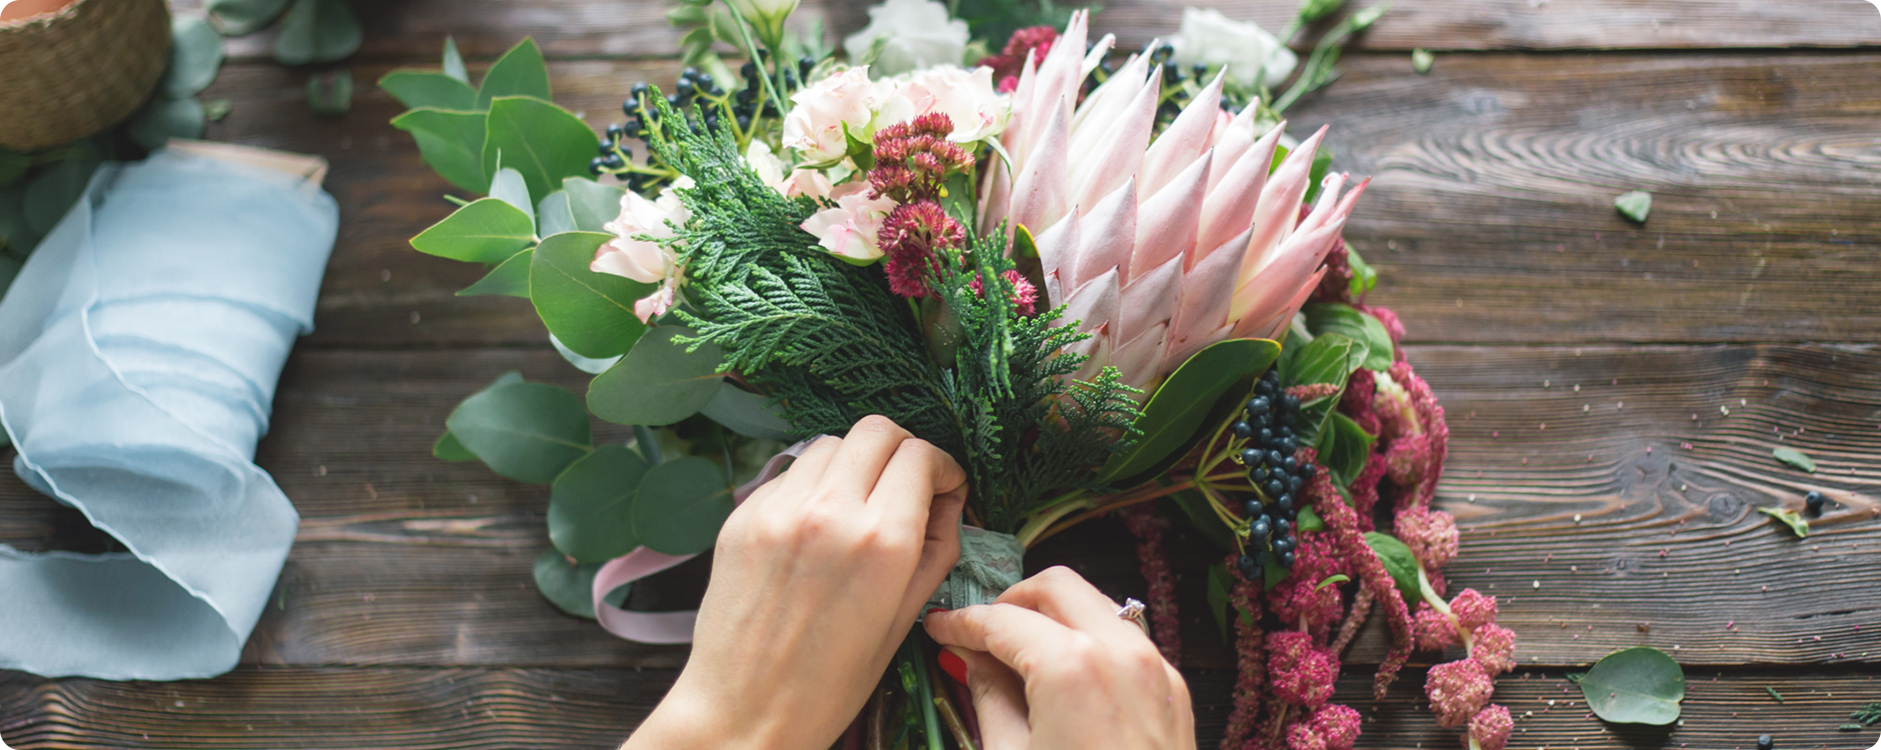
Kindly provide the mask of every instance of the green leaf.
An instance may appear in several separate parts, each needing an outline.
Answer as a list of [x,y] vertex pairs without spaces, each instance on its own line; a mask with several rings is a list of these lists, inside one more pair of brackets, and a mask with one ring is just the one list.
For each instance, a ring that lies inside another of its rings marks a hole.
[[461,112],[419,107],[404,113],[391,121],[392,126],[413,134],[424,162],[455,187],[482,195],[488,188],[491,179],[483,167],[482,151],[486,135],[486,116],[480,112]]
[[1239,549],[1236,543],[1234,533],[1210,507],[1207,499],[1198,492],[1186,490],[1175,494],[1170,497],[1177,507],[1203,536],[1215,544],[1223,553],[1235,552]]
[[640,484],[633,506],[635,536],[643,545],[658,552],[671,555],[697,554],[711,548],[722,525],[733,509],[732,489],[719,466],[713,462],[694,456],[682,456],[655,466],[647,472]]
[[227,99],[214,99],[203,102],[203,107],[205,119],[210,122],[219,122],[229,114],[232,108],[231,101]]
[[539,383],[520,382],[495,387],[469,397],[452,412],[445,425],[458,441],[500,475],[530,483],[549,484],[570,464],[590,452],[591,440],[588,415],[579,398],[560,387]]
[[779,407],[771,404],[768,397],[743,390],[731,382],[722,382],[717,392],[699,411],[704,415],[733,432],[749,437],[772,440],[787,441],[796,438],[789,423],[785,420]]
[[1308,176],[1308,188],[1302,199],[1303,203],[1310,204],[1316,201],[1323,187],[1324,178],[1329,170],[1333,158],[1332,149],[1322,144],[1315,152],[1313,161]]
[[1422,48],[1416,48],[1412,50],[1411,58],[1414,71],[1420,75],[1428,73],[1431,68],[1434,61],[1434,54],[1429,50]]
[[1809,523],[1796,511],[1782,508],[1760,507],[1757,510],[1770,516],[1775,520],[1785,525],[1799,538],[1807,538],[1809,531]]
[[658,288],[654,285],[588,270],[597,250],[613,236],[599,233],[569,232],[545,238],[533,254],[530,276],[530,297],[549,331],[574,352],[590,358],[606,358],[626,353],[647,329],[633,311],[634,302]]
[[424,253],[466,262],[487,263],[505,263],[535,241],[532,222],[524,212],[506,202],[493,198],[483,198],[466,205],[409,241],[413,248]]
[[533,227],[534,220],[535,202],[531,197],[527,186],[519,172],[509,167],[502,167],[492,171],[494,176],[488,190],[488,196],[510,204],[528,216]]
[[83,193],[99,163],[96,159],[83,158],[62,160],[45,169],[26,187],[23,205],[24,215],[28,229],[41,236],[51,231]]
[[486,73],[479,89],[476,106],[481,110],[490,110],[495,98],[509,96],[533,97],[546,102],[552,100],[549,78],[543,55],[533,39],[526,37],[497,60]]
[[350,110],[354,89],[354,81],[350,70],[340,70],[335,72],[315,74],[309,77],[306,89],[307,102],[310,109],[317,114],[326,115],[341,115]]
[[443,74],[453,79],[468,85],[469,79],[466,67],[453,37],[447,35],[442,55],[442,70]]
[[1303,307],[1308,330],[1317,337],[1329,333],[1339,333],[1367,345],[1367,353],[1363,361],[1363,368],[1379,372],[1387,371],[1393,363],[1394,348],[1388,331],[1377,318],[1342,303],[1312,303]]
[[638,546],[633,528],[633,503],[642,479],[651,467],[641,456],[622,444],[607,444],[599,447],[567,468],[553,483],[547,517],[550,538],[556,549],[580,562],[604,562],[625,554]]
[[25,209],[25,199],[28,185],[16,185],[10,188],[0,189],[0,248],[10,257],[18,259],[26,257],[37,244],[42,234],[31,228]]
[[1773,456],[1785,464],[1814,474],[1818,468],[1816,462],[1806,454],[1788,447],[1778,447],[1773,450]]
[[539,233],[544,237],[565,232],[578,231],[569,204],[569,196],[564,190],[557,190],[544,197],[534,211]]
[[1368,434],[1352,419],[1334,410],[1318,444],[1320,464],[1331,473],[1335,483],[1342,487],[1349,486],[1366,465],[1375,436]]
[[1325,589],[1328,586],[1343,583],[1351,580],[1349,576],[1344,574],[1335,574],[1323,580],[1315,586],[1315,590]]
[[1578,684],[1585,676],[1587,672],[1569,672],[1563,674],[1563,678],[1572,683]]
[[1189,358],[1162,385],[1150,399],[1135,425],[1143,435],[1129,451],[1113,456],[1102,469],[1101,476],[1107,482],[1133,477],[1155,468],[1158,463],[1192,444],[1209,413],[1237,382],[1260,373],[1273,362],[1281,349],[1276,342],[1259,339],[1232,339],[1211,345]]
[[617,186],[603,185],[584,177],[569,177],[562,180],[562,191],[567,194],[570,212],[574,220],[576,231],[603,232],[605,224],[620,216],[625,189]]
[[206,0],[205,7],[209,20],[221,34],[228,36],[242,36],[262,29],[281,15],[288,8],[289,0]]
[[595,617],[592,599],[593,581],[602,563],[593,563],[578,565],[571,564],[562,553],[552,548],[540,554],[535,561],[533,568],[534,581],[545,598],[568,615],[590,619]]
[[473,110],[476,106],[477,92],[466,83],[452,76],[436,72],[401,69],[387,74],[378,81],[378,85],[407,107],[412,109],[427,107],[449,110]]
[[1365,537],[1372,550],[1392,577],[1407,604],[1413,604],[1421,599],[1419,580],[1419,564],[1410,549],[1401,541],[1391,535],[1379,532],[1366,532]]
[[1377,286],[1378,278],[1376,271],[1366,263],[1357,251],[1347,244],[1347,264],[1353,275],[1348,285],[1349,292],[1355,297],[1361,297]]
[[452,434],[447,431],[436,440],[432,449],[432,455],[436,458],[448,462],[466,462],[478,460],[477,456],[461,444]]
[[1336,407],[1351,374],[1365,362],[1368,351],[1364,344],[1338,333],[1327,333],[1302,346],[1292,359],[1282,359],[1281,382],[1288,386],[1319,383],[1330,383],[1337,387],[1333,394],[1303,404],[1297,434],[1302,441],[1309,444],[1318,444],[1324,426]]
[[482,153],[485,171],[494,172],[500,152],[503,166],[518,169],[527,184],[532,197],[540,199],[559,187],[564,179],[589,174],[589,162],[595,152],[596,135],[581,119],[565,109],[543,100],[518,96],[497,97],[491,104],[487,124],[488,130]]
[[1623,215],[1635,222],[1643,224],[1647,219],[1651,207],[1652,197],[1649,192],[1641,190],[1634,190],[1616,197],[1614,204],[1617,210]]
[[127,132],[136,143],[148,150],[155,150],[162,147],[172,138],[196,139],[202,136],[205,126],[206,114],[200,102],[196,98],[170,99],[160,97],[149,102],[129,123]]
[[194,96],[208,86],[215,79],[224,58],[223,39],[200,17],[179,16],[173,19],[171,56],[160,89],[168,98],[182,99]]
[[1607,722],[1658,725],[1672,724],[1679,718],[1685,690],[1685,679],[1681,667],[1666,653],[1650,647],[1635,647],[1617,651],[1601,659],[1578,682],[1588,706],[1599,717]]
[[1232,588],[1234,584],[1233,575],[1227,571],[1224,563],[1216,562],[1208,567],[1206,601],[1220,632],[1224,643],[1230,642],[1228,611],[1230,603]]
[[1326,526],[1311,505],[1299,508],[1296,529],[1301,532],[1313,532],[1323,530]]
[[687,351],[688,346],[674,342],[675,338],[697,336],[693,330],[679,326],[660,326],[650,330],[636,342],[623,359],[591,382],[587,397],[588,407],[596,417],[620,424],[656,426],[674,424],[696,413],[719,393],[723,377],[717,370],[723,359],[719,347],[708,342],[696,344],[696,351]]
[[529,277],[533,250],[524,250],[499,264],[476,283],[457,292],[454,296],[509,296],[527,299],[529,295]]
[[33,159],[27,155],[0,149],[0,188],[6,188],[16,183],[24,177],[33,164]]
[[287,66],[338,61],[354,53],[360,46],[363,36],[359,21],[345,0],[295,0],[278,30],[273,49],[276,59]]

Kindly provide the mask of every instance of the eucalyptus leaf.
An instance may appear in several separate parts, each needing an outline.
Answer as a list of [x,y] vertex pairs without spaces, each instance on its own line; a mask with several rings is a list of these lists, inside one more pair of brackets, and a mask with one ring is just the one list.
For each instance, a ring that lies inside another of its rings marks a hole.
[[542,199],[536,207],[535,215],[539,233],[544,237],[565,232],[578,231],[569,203],[569,196],[564,190],[557,190]]
[[205,129],[206,113],[200,102],[195,98],[173,99],[159,97],[150,101],[131,119],[126,131],[137,144],[148,150],[155,150],[164,146],[172,138],[196,139],[201,137]]
[[1814,474],[1817,470],[1817,464],[1811,457],[1797,450],[1787,447],[1778,447],[1773,450],[1773,456],[1785,464]]
[[579,398],[558,387],[541,383],[518,382],[495,387],[475,394],[458,406],[446,421],[447,428],[463,446],[500,475],[535,484],[550,484],[566,467],[590,451],[591,437],[588,415]]
[[361,45],[363,34],[359,21],[345,0],[295,0],[278,30],[273,49],[276,59],[287,66],[338,61],[354,53]]
[[1419,565],[1413,553],[1402,541],[1388,534],[1377,532],[1366,532],[1364,536],[1372,550],[1392,577],[1402,595],[1407,603],[1415,603],[1421,599],[1419,580]]
[[510,204],[528,216],[533,228],[535,203],[531,198],[530,192],[522,176],[517,170],[507,167],[492,170],[494,175],[489,190],[489,196]]
[[1635,190],[1623,194],[1615,198],[1614,205],[1619,212],[1634,222],[1643,224],[1647,219],[1651,207],[1652,197],[1649,192],[1641,190]]
[[442,70],[443,74],[453,79],[468,85],[469,81],[468,73],[463,59],[453,37],[447,35],[442,54]]
[[1198,432],[1213,409],[1236,384],[1260,373],[1273,363],[1281,348],[1276,342],[1260,339],[1232,339],[1211,345],[1191,357],[1169,376],[1149,400],[1135,424],[1142,435],[1129,451],[1111,457],[1100,472],[1102,481],[1110,482],[1135,477],[1154,470],[1158,464],[1173,455],[1177,458],[1199,439]]
[[549,78],[543,55],[533,39],[526,37],[492,64],[480,85],[476,106],[481,110],[489,110],[495,98],[507,96],[533,97],[544,102],[552,100]]
[[224,50],[222,37],[200,17],[180,16],[173,18],[171,56],[160,89],[168,98],[181,99],[194,96],[213,82],[224,59]]
[[550,549],[540,554],[535,561],[533,568],[533,577],[540,593],[560,610],[572,616],[594,619],[592,595],[593,581],[602,563],[572,564],[558,550]]
[[391,121],[392,126],[412,134],[419,148],[423,161],[451,184],[463,190],[483,195],[490,182],[489,173],[483,169],[482,151],[486,135],[486,116],[480,112],[461,112],[428,108],[419,108],[405,112]]
[[633,504],[642,479],[651,467],[640,455],[621,444],[607,444],[599,447],[567,468],[553,483],[547,517],[550,538],[556,549],[579,562],[604,562],[625,554],[638,546],[633,528]]
[[589,163],[595,152],[596,135],[581,119],[569,111],[547,101],[521,96],[503,96],[491,101],[487,122],[487,134],[482,153],[485,170],[494,172],[500,155],[502,166],[516,169],[524,179],[533,198],[540,199],[559,187],[565,178],[583,176],[589,174]]
[[1377,318],[1342,303],[1312,303],[1303,307],[1307,328],[1317,337],[1329,333],[1338,333],[1365,344],[1368,352],[1363,360],[1363,368],[1379,372],[1387,371],[1393,363],[1394,347],[1388,331]]
[[599,246],[612,239],[612,234],[569,232],[545,238],[533,253],[530,276],[530,297],[547,328],[569,348],[582,356],[601,359],[626,353],[647,329],[634,312],[634,302],[657,289],[656,285],[588,270]]
[[400,69],[387,74],[377,81],[379,86],[408,108],[429,107],[448,110],[468,111],[476,108],[477,92],[465,82],[443,73],[405,69]]
[[1341,487],[1349,486],[1367,463],[1375,437],[1367,433],[1352,419],[1334,410],[1330,415],[1326,430],[1322,430],[1318,447],[1320,464],[1329,471],[1334,482]]
[[59,161],[45,168],[26,187],[22,207],[27,228],[42,237],[58,223],[84,192],[99,162],[89,157]]
[[1758,511],[1770,516],[1774,520],[1785,525],[1799,538],[1806,538],[1809,533],[1809,523],[1796,511],[1782,508],[1758,507]]
[[1589,708],[1606,722],[1657,725],[1668,725],[1678,720],[1685,691],[1685,680],[1682,669],[1675,660],[1662,651],[1648,647],[1635,647],[1617,651],[1603,658],[1582,676],[1578,683]]
[[625,190],[619,186],[604,185],[583,177],[569,177],[562,180],[562,191],[568,195],[569,209],[578,231],[601,232],[606,231],[604,225],[616,219],[621,213]]
[[290,0],[207,0],[204,5],[209,20],[221,34],[228,36],[243,36],[260,30],[279,17],[288,7]]
[[460,463],[479,460],[477,456],[466,448],[452,434],[447,431],[435,441],[432,450],[433,457],[448,462]]
[[795,435],[777,407],[771,404],[768,397],[743,390],[727,380],[719,386],[716,394],[700,409],[700,413],[728,429],[744,436],[771,440],[786,441],[795,439]]
[[672,555],[698,554],[711,548],[722,525],[733,509],[732,489],[718,464],[695,456],[681,456],[651,468],[640,483],[633,509],[635,535],[641,544],[657,552]]
[[620,355],[604,358],[588,358],[572,351],[556,337],[551,333],[548,337],[552,346],[567,362],[583,372],[592,375],[598,375],[605,372],[619,362],[625,355]]
[[620,424],[656,426],[674,424],[695,414],[719,393],[723,377],[718,371],[722,356],[719,347],[709,342],[695,344],[696,348],[674,342],[676,338],[695,336],[696,332],[680,326],[658,326],[646,332],[620,362],[591,381],[587,397],[588,407],[596,417]]
[[524,250],[503,261],[477,282],[457,292],[454,296],[509,296],[527,299],[530,295],[528,286],[532,250]]
[[466,205],[410,240],[414,249],[427,254],[468,262],[485,263],[503,263],[510,260],[535,241],[532,222],[527,214],[511,204],[495,198],[483,198]]
[[350,110],[354,91],[354,81],[349,69],[315,74],[309,77],[306,90],[307,102],[311,110],[317,114],[326,115],[341,115]]
[[33,160],[29,155],[17,153],[0,148],[0,188],[6,188],[23,179],[33,164]]

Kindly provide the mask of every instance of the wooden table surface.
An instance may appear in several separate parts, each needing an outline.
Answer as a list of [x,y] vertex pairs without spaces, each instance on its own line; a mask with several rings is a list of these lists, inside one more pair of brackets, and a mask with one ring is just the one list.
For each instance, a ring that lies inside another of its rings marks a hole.
[[[1518,632],[1519,671],[1501,679],[1496,696],[1516,714],[1516,748],[1747,748],[1767,732],[1783,747],[1867,748],[1877,731],[1837,732],[1849,711],[1881,695],[1881,348],[1881,13],[1862,0],[1402,0],[1344,60],[1345,78],[1290,113],[1302,130],[1330,121],[1337,168],[1376,177],[1346,235],[1384,277],[1374,297],[1406,321],[1409,355],[1448,407],[1453,443],[1440,503],[1459,517],[1465,539],[1451,581],[1500,596],[1504,623]],[[428,451],[452,405],[506,369],[576,388],[586,379],[558,358],[525,300],[452,297],[478,270],[411,251],[405,240],[451,210],[408,137],[385,124],[399,107],[369,83],[399,65],[433,65],[448,32],[477,67],[528,33],[549,53],[557,99],[601,127],[635,80],[671,81],[676,38],[651,0],[411,0],[356,3],[368,36],[350,66],[362,88],[349,115],[317,119],[302,102],[306,73],[272,63],[265,35],[231,41],[231,59],[204,98],[233,102],[209,138],[326,155],[343,222],[311,334],[289,360],[259,460],[294,501],[304,521],[274,598],[234,673],[209,681],[121,683],[0,672],[0,735],[13,747],[287,748],[464,747],[612,748],[663,694],[686,650],[628,644],[556,611],[533,591],[529,563],[544,547],[545,489],[502,480],[479,466],[433,461]],[[1673,729],[1615,729],[1593,719],[1563,676],[1621,646],[1662,647],[1687,667],[1685,719]],[[1382,704],[1364,690],[1382,647],[1374,636],[1354,647],[1337,699],[1365,712],[1364,748],[1456,747],[1421,704],[1421,670],[1411,669]],[[1184,635],[1205,748],[1224,723],[1232,660],[1202,606],[1201,546],[1175,539]],[[28,548],[98,549],[95,531],[9,476],[0,485],[0,541]],[[1121,525],[1101,520],[1044,544],[1031,563],[1069,563],[1121,596],[1144,588]],[[1176,28],[1176,0],[1110,0],[1095,23],[1133,45]],[[1756,508],[1799,503],[1814,488],[1835,501],[1806,541],[1774,526]],[[647,607],[682,607],[702,578],[697,565],[636,594]],[[1295,0],[1222,0],[1223,10],[1278,29]],[[804,9],[846,32],[861,24],[861,0],[806,0]],[[1655,194],[1650,221],[1636,227],[1613,210],[1612,197],[1635,188]],[[1773,460],[1776,445],[1806,450],[1822,467],[1813,477]],[[1412,73],[1410,48],[1439,51],[1428,75]]]

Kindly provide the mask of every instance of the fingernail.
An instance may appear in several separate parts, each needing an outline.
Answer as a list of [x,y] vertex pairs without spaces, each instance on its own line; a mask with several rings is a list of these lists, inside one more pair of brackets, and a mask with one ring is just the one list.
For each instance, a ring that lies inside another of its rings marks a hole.
[[926,610],[924,614],[926,615],[930,615],[941,612],[945,612],[949,611],[948,609],[939,607],[934,607]]
[[963,685],[967,684],[967,666],[963,659],[957,655],[950,649],[943,649],[938,658],[939,665],[944,672],[957,682]]

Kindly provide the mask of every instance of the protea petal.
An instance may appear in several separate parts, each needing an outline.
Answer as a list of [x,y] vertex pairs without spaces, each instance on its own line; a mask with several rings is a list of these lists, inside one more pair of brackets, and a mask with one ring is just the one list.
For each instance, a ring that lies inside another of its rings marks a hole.
[[[1284,121],[1248,148],[1244,148],[1241,158],[1228,169],[1228,175],[1210,189],[1201,211],[1198,247],[1214,248],[1253,225],[1257,203],[1267,181],[1273,155],[1285,125]],[[1221,163],[1219,146],[1214,163]],[[1211,171],[1211,182],[1215,178]]]
[[1165,367],[1174,367],[1213,341],[1207,339],[1218,332],[1225,336],[1227,332],[1228,318],[1240,256],[1240,248],[1244,247],[1252,231],[1251,227],[1221,247],[1210,252],[1194,267],[1186,271],[1177,309],[1171,325],[1165,358]]
[[1317,148],[1328,128],[1324,127],[1292,151],[1280,167],[1269,176],[1263,188],[1253,216],[1254,235],[1249,245],[1240,273],[1240,285],[1244,286],[1293,228],[1298,219],[1300,201],[1309,186],[1311,164]]
[[1129,179],[1082,216],[1079,252],[1070,276],[1072,288],[1076,288],[1108,271],[1115,270],[1121,275],[1128,272],[1131,254],[1135,244],[1138,212],[1134,179]]
[[1131,340],[1116,347],[1111,355],[1111,363],[1118,368],[1124,383],[1146,383],[1159,375],[1167,327],[1164,323],[1154,327]]
[[1275,255],[1274,259],[1251,280],[1236,290],[1229,317],[1235,318],[1237,336],[1243,331],[1242,325],[1259,323],[1287,304],[1321,263],[1343,226],[1343,220],[1337,220],[1310,232],[1295,233]]
[[1054,308],[1063,302],[1064,298],[1060,274],[1056,272],[1046,272],[1043,279],[1047,303],[1046,309]]
[[[1212,145],[1215,151],[1215,163],[1211,169],[1210,190],[1214,191],[1256,140],[1257,134],[1253,115],[1256,108],[1247,106],[1240,114],[1236,115],[1224,126],[1220,124],[1211,132]],[[1284,132],[1287,122],[1283,121],[1269,132]]]
[[1196,159],[1167,186],[1143,203],[1140,208],[1130,273],[1132,278],[1173,258],[1188,258],[1194,251],[1211,158],[1206,155]]
[[1117,320],[1120,307],[1120,286],[1118,274],[1113,270],[1079,287],[1071,289],[1065,304],[1067,309],[1060,320],[1076,322],[1079,331],[1095,331]]
[[1065,150],[1068,140],[1068,116],[1063,109],[1053,108],[1040,138],[1014,183],[1009,219],[1030,228],[1049,227],[1069,210],[1070,203],[1066,194],[1066,170],[1068,165]]
[[1103,368],[1111,364],[1113,345],[1110,338],[1101,327],[1091,337],[1066,347],[1065,351],[1088,358],[1071,377],[1076,380],[1091,382]]
[[1078,205],[1093,205],[1102,197],[1107,195],[1126,179],[1139,175],[1153,130],[1158,97],[1157,86],[1144,86],[1131,104],[1115,121],[1111,122],[1090,152],[1074,160],[1071,172],[1074,188],[1071,201]]
[[1074,149],[1081,145],[1087,150],[1103,132],[1103,124],[1113,122],[1136,97],[1140,88],[1148,83],[1149,59],[1147,55],[1133,55],[1105,81],[1087,95],[1077,109],[1072,122],[1074,133],[1083,135],[1083,140],[1074,137]]
[[[1044,232],[1034,234],[1034,243],[1039,253],[1042,270],[1048,277],[1055,276],[1070,265],[1071,261],[1078,257],[1080,238],[1079,226],[1080,222],[1076,211],[1071,211]],[[1059,299],[1048,295],[1048,300],[1055,304]]]
[[1262,338],[1276,340],[1289,325],[1295,315],[1318,286],[1328,269],[1322,267],[1309,278],[1286,304],[1263,319],[1247,319],[1237,324],[1231,335],[1238,338]]
[[1082,63],[1079,78],[1080,84],[1094,70],[1098,67],[1109,54],[1114,46],[1116,39],[1114,34],[1107,33],[1096,42],[1086,54]]
[[[1062,110],[1068,126],[1081,84],[1089,11],[1081,10],[1074,13],[1063,35],[1053,43],[1051,49],[1039,64],[1036,86],[1028,106],[1035,123],[1049,122],[1050,114],[1041,110],[1052,107]],[[1027,137],[1035,146],[1043,134],[1036,131],[1029,131]]]
[[1120,341],[1131,341],[1151,327],[1167,323],[1176,314],[1183,277],[1181,258],[1171,258],[1164,264],[1133,278],[1121,288],[1119,309],[1127,312],[1119,322],[1117,336]]
[[1151,144],[1146,154],[1139,183],[1144,193],[1154,195],[1200,157],[1208,148],[1215,123],[1221,113],[1220,102],[1225,66],[1206,87],[1193,98],[1171,124]]

